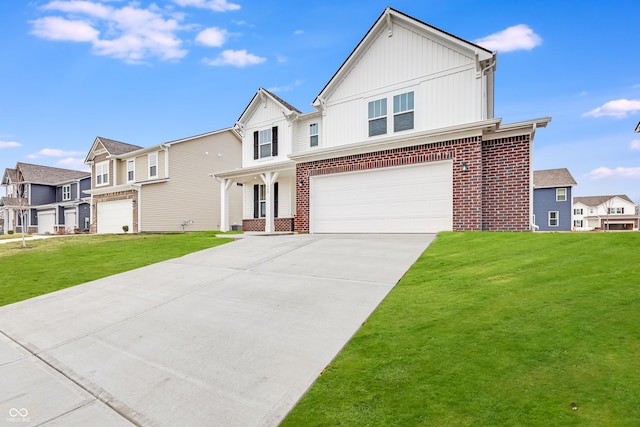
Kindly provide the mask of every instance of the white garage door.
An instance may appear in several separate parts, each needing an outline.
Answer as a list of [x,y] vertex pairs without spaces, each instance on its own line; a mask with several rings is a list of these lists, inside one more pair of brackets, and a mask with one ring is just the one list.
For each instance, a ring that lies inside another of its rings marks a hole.
[[430,233],[452,229],[452,161],[446,161],[403,167],[384,168],[358,172],[312,177],[311,182],[310,217],[312,233]]
[[65,210],[64,215],[65,227],[69,232],[74,230],[73,229],[77,227],[76,214],[76,213],[75,209],[71,210]]
[[129,228],[129,232],[133,232],[133,221],[132,200],[126,199],[127,200],[122,200],[97,203],[97,232],[101,234],[106,233],[123,233],[122,227],[126,224]]
[[37,217],[38,215],[38,234],[43,234],[47,233],[54,234],[55,218],[55,211],[51,210],[47,211],[38,212]]

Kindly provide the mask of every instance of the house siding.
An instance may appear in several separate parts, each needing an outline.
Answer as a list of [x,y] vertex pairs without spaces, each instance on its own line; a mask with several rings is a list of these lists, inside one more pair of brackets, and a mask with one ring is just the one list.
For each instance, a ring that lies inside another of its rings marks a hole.
[[30,184],[30,204],[34,206],[52,203],[56,202],[56,187],[51,186],[47,185],[34,184]]
[[[542,188],[534,189],[534,208],[535,222],[539,231],[572,231],[572,226],[571,187],[557,187],[567,189],[567,200],[560,202],[556,201],[556,188]],[[548,213],[556,210],[559,214],[558,226],[549,226],[548,219]]]
[[[194,222],[185,227],[185,231],[195,231],[216,230],[220,228],[220,184],[210,174],[236,167],[241,163],[241,145],[237,138],[229,131],[219,133],[175,144],[169,147],[169,181],[146,184],[141,187],[141,218],[140,231],[151,232],[169,232],[182,231],[182,223],[186,221]],[[233,185],[229,190],[229,224],[242,224],[242,188]],[[164,167],[165,155],[161,150],[159,157],[159,176],[165,177]]]

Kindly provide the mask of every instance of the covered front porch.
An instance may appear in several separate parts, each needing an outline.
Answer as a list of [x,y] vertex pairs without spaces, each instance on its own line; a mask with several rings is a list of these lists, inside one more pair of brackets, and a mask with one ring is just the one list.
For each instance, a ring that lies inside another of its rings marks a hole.
[[278,232],[290,232],[294,230],[294,218],[296,194],[295,162],[286,161],[220,173],[214,175],[221,185],[221,220],[220,231],[230,231],[229,214],[229,190],[234,185],[239,185],[243,187],[243,222],[242,227],[244,231],[263,232],[269,233]]

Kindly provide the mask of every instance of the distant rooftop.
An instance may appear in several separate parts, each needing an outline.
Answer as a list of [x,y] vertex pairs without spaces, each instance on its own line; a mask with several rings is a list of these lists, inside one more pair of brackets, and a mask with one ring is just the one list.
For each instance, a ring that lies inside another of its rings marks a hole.
[[577,183],[570,173],[567,168],[561,168],[557,169],[553,169],[534,171],[533,182],[534,180],[534,188],[546,188],[568,186],[575,186]]
[[587,206],[595,207],[600,205],[615,197],[617,197],[632,203],[634,202],[626,195],[604,195],[602,196],[595,196],[573,197],[573,203],[581,203]]

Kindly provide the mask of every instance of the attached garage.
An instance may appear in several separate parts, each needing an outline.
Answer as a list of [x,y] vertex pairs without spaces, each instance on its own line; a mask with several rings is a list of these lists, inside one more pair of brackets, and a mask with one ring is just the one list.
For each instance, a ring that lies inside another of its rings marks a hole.
[[130,199],[104,202],[98,202],[96,207],[97,211],[97,233],[101,234],[112,233],[122,233],[124,224],[129,227],[129,231],[133,231],[133,215],[132,200]]
[[38,219],[38,234],[44,234],[48,233],[53,234],[55,226],[55,210],[50,210],[46,211],[39,211],[37,215]]
[[451,160],[410,166],[391,167],[348,173],[312,176],[310,188],[310,232],[315,233],[431,233],[448,230],[452,230],[453,202],[453,181]]
[[76,209],[74,208],[72,209],[66,209],[64,212],[64,221],[65,227],[67,231],[71,231],[75,228],[77,227],[77,220]]

